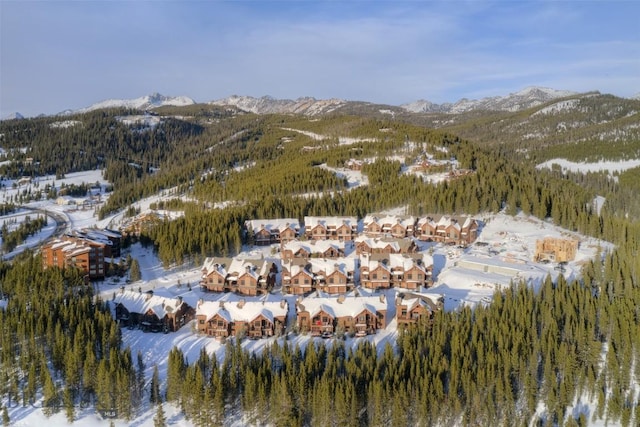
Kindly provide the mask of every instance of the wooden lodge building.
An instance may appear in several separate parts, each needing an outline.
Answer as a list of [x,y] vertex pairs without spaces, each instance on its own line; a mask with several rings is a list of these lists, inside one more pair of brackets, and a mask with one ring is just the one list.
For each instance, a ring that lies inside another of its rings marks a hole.
[[222,301],[200,301],[196,308],[197,330],[201,333],[219,339],[237,335],[241,333],[250,338],[255,339],[281,335],[284,331],[287,323],[288,303],[284,298],[281,302],[247,301],[241,298],[238,302]]
[[193,319],[195,315],[195,309],[185,302],[181,297],[171,298],[154,295],[153,291],[142,292],[128,291],[123,288],[115,295],[114,299],[116,319],[120,325],[132,328],[139,328],[146,332],[172,332],[176,331]]
[[285,218],[283,219],[268,219],[252,220],[246,221],[245,226],[248,235],[249,241],[256,245],[261,246],[270,245],[275,243],[284,244],[298,238],[300,231],[300,225],[297,219]]
[[387,302],[384,295],[376,296],[346,296],[342,295],[337,297],[311,296],[300,300],[296,303],[297,327],[302,332],[308,332],[313,336],[331,337],[338,332],[363,336],[376,333],[380,329],[384,329],[387,324]]
[[310,240],[327,240],[350,241],[354,239],[358,233],[358,221],[356,217],[321,217],[305,216],[304,221],[306,238]]
[[280,254],[283,261],[284,262],[294,259],[325,258],[333,259],[343,257],[345,256],[345,241],[327,240],[317,240],[303,241],[293,240],[282,245]]
[[456,218],[445,215],[436,220],[435,217],[424,217],[419,219],[416,225],[415,237],[422,241],[432,241],[447,244],[467,246],[475,241],[478,235],[478,224],[476,220],[470,217],[463,219]]
[[419,253],[417,254],[375,254],[371,255],[365,254],[361,256],[360,265],[360,283],[363,287],[375,290],[380,289],[386,289],[394,287],[415,290],[430,287],[432,283],[433,258],[427,254]]
[[205,260],[202,271],[202,278],[200,283],[203,290],[214,292],[235,292],[244,295],[254,296],[266,293],[275,286],[277,271],[277,267],[274,263],[261,259],[256,260],[216,257],[212,257]]
[[435,299],[433,297],[421,294],[407,293],[400,293],[396,298],[395,304],[396,308],[396,320],[399,329],[409,327],[417,324],[420,322],[425,322],[430,323],[433,319],[435,312],[442,309],[444,302],[442,297]]
[[331,294],[342,294],[352,290],[355,286],[355,276],[357,259],[353,258],[321,259],[319,258],[311,258],[307,260],[301,259],[294,259],[282,263],[282,285],[285,292],[297,295],[304,295],[317,290]]

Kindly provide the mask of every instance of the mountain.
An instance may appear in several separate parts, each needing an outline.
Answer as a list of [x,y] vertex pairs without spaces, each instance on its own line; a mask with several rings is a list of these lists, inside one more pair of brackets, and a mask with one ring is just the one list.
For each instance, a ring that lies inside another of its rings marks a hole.
[[295,100],[283,99],[278,99],[268,96],[257,98],[249,96],[242,96],[234,95],[223,99],[213,101],[209,103],[210,105],[225,106],[234,106],[242,110],[258,114],[289,113],[308,115],[317,115],[331,112],[344,105],[348,102],[340,99],[318,100],[312,97],[302,97]]
[[18,112],[13,112],[15,113],[11,113],[3,117],[1,120],[9,120],[20,119],[24,119],[24,116]]
[[477,100],[471,100],[464,98],[454,103],[449,103],[437,104],[424,100],[420,100],[400,106],[410,112],[419,113],[429,113],[433,112],[442,113],[463,113],[476,110],[503,111],[509,111],[513,112],[523,110],[543,104],[552,100],[577,94],[574,92],[538,87],[529,87],[520,91],[504,96],[500,96],[488,97]]
[[[494,111],[519,111],[546,103],[552,100],[577,94],[575,92],[538,87],[528,87],[518,92],[503,96],[488,97],[477,100],[471,100],[464,98],[454,103],[448,103],[438,104],[423,100],[401,105],[398,109],[402,111],[417,113],[442,113],[459,114],[477,110]],[[227,98],[213,101],[209,105],[226,106],[233,106],[245,111],[258,114],[293,113],[311,116],[334,112],[339,109],[342,113],[348,110],[368,110],[375,111],[391,108],[393,112],[394,106],[381,106],[371,103],[338,99],[319,100],[312,97],[302,97],[295,100],[285,99],[278,99],[268,96],[257,98],[249,96],[242,96],[234,95]]]
[[[110,108],[129,108],[143,110],[151,109],[166,106],[186,106],[195,104],[194,100],[186,96],[170,97],[157,93],[133,99],[110,99],[102,101],[85,108],[79,110],[71,111],[73,113],[83,113],[99,109]],[[67,110],[60,114],[68,114],[70,110]]]

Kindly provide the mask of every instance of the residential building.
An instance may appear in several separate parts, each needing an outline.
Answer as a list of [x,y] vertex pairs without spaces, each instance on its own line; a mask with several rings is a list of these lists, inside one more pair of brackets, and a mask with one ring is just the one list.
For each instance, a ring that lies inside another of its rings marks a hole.
[[236,302],[224,301],[210,302],[200,301],[196,308],[197,328],[198,332],[220,339],[241,334],[254,339],[279,335],[283,333],[287,323],[288,303],[284,299],[279,302],[251,301],[241,299]]
[[300,232],[300,225],[297,219],[285,218],[283,219],[263,219],[246,221],[245,225],[248,234],[253,243],[259,246],[269,245],[275,243],[279,243],[283,244],[288,242],[297,238]]
[[317,258],[336,258],[345,256],[345,242],[343,242],[332,240],[315,240],[305,241],[293,240],[282,245],[281,252],[281,257],[283,261],[285,261],[296,258],[302,259]]
[[318,240],[328,240],[351,241],[356,237],[358,230],[357,217],[317,217],[307,216],[304,218],[305,232],[307,239]]
[[46,244],[41,249],[43,264],[44,268],[52,267],[67,268],[76,267],[89,279],[97,279],[104,278],[106,269],[105,256],[108,244],[104,242],[95,241],[91,239],[79,236],[69,235],[65,235]]
[[435,297],[423,294],[409,293],[402,293],[397,296],[395,303],[396,307],[396,320],[399,329],[405,327],[415,325],[422,321],[429,324],[432,320],[436,311],[441,310],[444,302],[443,297]]
[[412,290],[417,290],[428,287],[432,285],[432,277],[433,259],[429,254],[363,254],[360,259],[360,283],[363,287],[376,290],[397,287]]
[[365,236],[359,236],[354,241],[357,255],[366,254],[380,254],[403,253],[414,253],[418,251],[418,247],[413,239],[409,238],[373,238]]
[[387,237],[402,238],[415,236],[414,235],[416,223],[416,218],[412,216],[380,215],[367,215],[363,220],[363,231],[366,236],[371,237]]
[[171,298],[155,295],[151,290],[146,292],[128,291],[122,288],[114,297],[116,319],[122,327],[139,328],[146,332],[172,332],[176,331],[193,319],[195,315],[195,309],[184,301],[182,297]]
[[452,244],[466,246],[472,243],[477,239],[478,233],[478,223],[475,219],[468,217],[463,220],[444,215],[437,220],[433,217],[425,217],[418,220],[416,228],[416,237],[422,241],[431,241],[448,244]]
[[376,333],[380,329],[385,328],[387,323],[386,314],[388,309],[387,302],[384,295],[376,296],[347,296],[331,297],[319,295],[301,299],[296,303],[297,325],[302,333],[308,332],[313,336],[331,337],[338,332],[360,336]]
[[243,295],[257,295],[267,293],[275,284],[278,271],[277,266],[272,262],[262,259],[240,259],[234,258],[212,257],[205,260],[202,271],[201,287],[205,290],[215,292],[236,292]]

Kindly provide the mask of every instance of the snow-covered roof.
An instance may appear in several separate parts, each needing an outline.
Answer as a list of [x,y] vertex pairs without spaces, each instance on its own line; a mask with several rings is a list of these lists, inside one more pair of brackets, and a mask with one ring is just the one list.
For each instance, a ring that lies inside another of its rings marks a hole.
[[198,304],[196,310],[196,316],[204,316],[206,320],[213,318],[217,314],[229,322],[249,322],[262,315],[270,321],[273,322],[276,317],[286,317],[288,310],[288,305],[285,300],[278,302],[254,301],[247,301],[241,300],[237,303],[217,301],[203,301]]
[[314,273],[324,272],[327,276],[337,271],[341,272],[345,275],[355,271],[357,259],[353,258],[343,258],[331,259],[312,258],[307,261],[311,267],[311,271]]
[[312,317],[321,311],[323,311],[335,318],[349,316],[353,318],[365,310],[375,314],[379,311],[386,311],[388,308],[388,302],[384,297],[378,296],[345,296],[333,297],[321,296],[319,297],[311,296],[300,300],[297,306],[297,312],[304,308]]
[[309,253],[323,253],[327,251],[332,248],[340,251],[344,251],[345,247],[345,241],[329,240],[321,240],[303,241],[293,240],[284,244],[282,250],[289,250],[295,253],[302,249]]
[[406,228],[406,227],[413,226],[416,222],[416,218],[412,216],[388,215],[373,214],[365,216],[362,223],[366,226],[372,223],[376,223],[382,226],[386,224],[390,226],[397,224],[399,224]]
[[145,293],[124,290],[116,294],[113,301],[115,305],[121,304],[131,313],[146,313],[150,310],[154,312],[159,319],[165,318],[166,314],[177,310],[185,303],[181,297],[172,298],[156,295],[152,291],[144,292]]
[[262,229],[265,229],[271,232],[281,232],[287,228],[291,228],[292,230],[296,231],[300,229],[300,225],[298,220],[293,218],[283,218],[279,219],[259,219],[249,220],[245,223],[248,230],[252,230],[254,234],[258,232]]
[[216,271],[223,277],[238,277],[246,273],[247,273],[255,277],[266,276],[270,269],[272,263],[264,259],[244,259],[236,258],[214,257],[207,257],[203,265],[203,277],[206,277]]
[[400,269],[405,272],[413,268],[417,268],[425,272],[430,267],[433,265],[433,257],[425,253],[419,253],[415,254],[377,254],[369,255],[365,254],[361,255],[361,266],[368,268],[369,272],[377,268],[381,267],[388,271]]
[[325,227],[339,227],[345,224],[353,228],[357,227],[357,217],[326,217],[304,216],[304,223],[305,227],[312,228],[319,224]]

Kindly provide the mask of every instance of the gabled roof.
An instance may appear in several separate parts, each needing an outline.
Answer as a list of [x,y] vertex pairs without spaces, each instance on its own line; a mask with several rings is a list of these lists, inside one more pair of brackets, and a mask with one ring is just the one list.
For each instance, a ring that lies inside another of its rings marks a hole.
[[363,219],[363,223],[365,227],[369,224],[376,223],[382,226],[386,224],[390,226],[397,224],[399,224],[406,228],[412,226],[416,223],[416,218],[413,216],[387,215],[381,215],[371,214],[373,215],[368,215]]
[[121,304],[131,313],[138,313],[142,314],[147,313],[150,309],[160,319],[164,318],[166,314],[176,311],[185,303],[181,298],[171,298],[160,296],[147,292],[143,293],[125,290],[117,293],[113,301],[116,305]]
[[300,229],[300,225],[297,219],[291,218],[282,218],[280,219],[257,219],[246,221],[245,226],[246,224],[247,229],[253,232],[254,234],[259,232],[260,230],[265,229],[272,233],[281,232],[287,228],[297,231]]
[[357,217],[324,217],[304,216],[304,225],[308,228],[312,228],[319,224],[326,228],[331,227],[339,227],[345,224],[353,228],[357,228]]
[[324,296],[320,297],[311,296],[303,299],[299,302],[312,317],[321,311],[323,311],[335,318],[349,316],[354,317],[366,310],[375,315],[379,311],[386,311],[388,307],[387,301],[379,296],[354,296],[328,297]]
[[234,258],[213,257],[209,258],[206,258],[203,267],[203,278],[215,272],[219,273],[223,277],[239,277],[247,273],[256,278],[267,275],[271,266],[271,262],[263,259],[244,259]]
[[293,240],[288,242],[283,246],[283,250],[290,250],[294,253],[298,252],[301,249],[303,249],[309,253],[324,253],[328,250],[332,248],[339,251],[344,251],[345,247],[345,242],[342,242],[334,240],[325,240],[303,241]]
[[247,301],[240,303],[211,301],[205,301],[198,304],[196,311],[196,316],[205,316],[205,320],[209,320],[217,314],[229,322],[249,322],[255,319],[261,315],[273,323],[275,317],[286,317],[288,310],[288,305],[280,302]]

